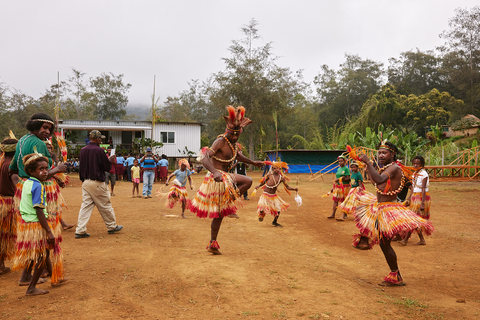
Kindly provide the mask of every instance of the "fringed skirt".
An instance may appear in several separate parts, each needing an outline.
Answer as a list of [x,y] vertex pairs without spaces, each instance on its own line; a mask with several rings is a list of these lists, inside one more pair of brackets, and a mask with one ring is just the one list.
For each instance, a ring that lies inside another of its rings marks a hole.
[[270,214],[276,217],[280,211],[286,210],[290,205],[287,203],[277,195],[273,194],[263,193],[260,198],[258,203],[257,210],[258,217],[264,218],[266,214]]
[[225,217],[236,213],[237,209],[238,209],[235,203],[240,197],[239,191],[231,175],[223,171],[218,170],[222,175],[222,182],[216,182],[213,178],[212,172],[208,172],[204,179],[204,180],[197,193],[189,206],[189,210],[197,215],[197,217],[204,218],[214,218]]
[[425,199],[425,207],[424,211],[421,211],[420,208],[422,201],[422,194],[421,192],[419,193],[413,193],[411,198],[410,209],[412,211],[416,213],[422,217],[423,218],[428,220],[430,217],[430,212],[431,200],[430,196],[428,192],[426,192]]
[[[16,186],[14,201],[15,207],[15,213],[17,224],[17,234],[16,251],[14,261],[14,267],[16,271],[27,266],[32,261],[37,264],[39,258],[44,259],[46,258],[44,253],[47,248],[46,235],[45,231],[38,222],[33,223],[35,226],[29,224],[33,224],[24,222],[19,211],[19,207],[24,183],[26,179],[22,178]],[[62,226],[60,221],[62,216],[62,206],[65,206],[65,202],[60,192],[60,188],[53,178],[42,182],[45,189],[46,195],[48,217],[47,220],[55,238],[55,246],[50,249],[50,258],[52,263],[53,271],[51,279],[51,283],[58,283],[58,280],[64,278],[63,260],[63,253],[59,244],[63,241],[62,234]],[[44,234],[44,238],[40,237]]]
[[424,219],[399,203],[395,202],[384,202],[378,203],[375,198],[373,202],[365,204],[357,205],[354,214],[355,223],[361,234],[354,236],[354,247],[358,243],[360,236],[367,237],[370,247],[379,243],[381,239],[392,240],[396,234],[404,234],[408,232],[422,231],[425,235],[431,235],[434,230],[432,223]]
[[0,258],[4,258],[6,260],[11,260],[14,256],[15,252],[16,236],[16,225],[17,225],[16,221],[14,205],[14,197],[4,197],[0,195]]
[[334,184],[332,196],[332,200],[335,202],[336,202],[340,203],[344,201],[350,190],[350,186],[349,184],[345,184],[341,185]]
[[344,201],[340,204],[339,204],[338,208],[344,212],[349,215],[353,214],[355,211],[357,206],[372,203],[377,200],[376,196],[371,193],[366,191],[363,187],[356,187],[351,189]]
[[190,206],[190,201],[188,198],[188,194],[185,186],[182,187],[175,184],[173,184],[169,191],[167,195],[167,198],[165,203],[165,207],[169,209],[173,208],[177,202],[184,202],[184,200],[187,204],[187,207]]

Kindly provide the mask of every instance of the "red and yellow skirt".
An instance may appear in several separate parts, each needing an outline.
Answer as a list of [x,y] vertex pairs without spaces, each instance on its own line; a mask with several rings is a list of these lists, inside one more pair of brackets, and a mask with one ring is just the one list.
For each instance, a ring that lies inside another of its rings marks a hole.
[[174,183],[167,194],[167,198],[165,203],[165,207],[169,209],[173,208],[177,202],[184,202],[184,200],[187,204],[187,207],[190,206],[190,202],[191,202],[188,198],[188,194],[185,186],[181,187],[176,185]]
[[334,184],[333,189],[332,195],[332,199],[335,203],[336,202],[340,203],[344,201],[350,190],[350,184],[344,184],[340,185]]
[[264,218],[266,214],[270,214],[274,216],[277,216],[279,212],[286,210],[290,205],[287,203],[277,195],[273,194],[263,193],[260,198],[258,203],[257,210],[258,217]]
[[14,202],[14,197],[5,197],[0,195],[0,258],[4,258],[6,260],[10,260],[14,257],[15,251],[15,247],[17,234],[16,227],[17,223],[16,222]]
[[376,196],[371,193],[366,191],[363,187],[356,187],[351,189],[344,201],[340,204],[339,204],[338,208],[344,212],[349,215],[353,214],[355,211],[357,206],[364,205],[374,202],[377,199]]
[[404,234],[408,232],[413,232],[422,231],[425,235],[430,235],[434,232],[434,228],[431,222],[421,217],[401,204],[396,202],[377,202],[376,197],[373,202],[357,205],[353,214],[356,225],[361,234],[354,236],[354,247],[358,244],[360,237],[367,237],[370,247],[379,243],[381,239],[392,240],[396,234]]
[[423,218],[428,220],[430,217],[430,212],[431,200],[430,196],[428,192],[426,192],[425,199],[425,207],[424,211],[421,211],[420,208],[422,201],[422,193],[420,192],[418,193],[413,193],[411,199],[410,206],[410,210],[416,213],[422,217]]
[[62,208],[65,204],[63,197],[60,192],[60,188],[53,178],[47,180],[42,183],[45,189],[46,195],[48,217],[47,221],[55,238],[55,245],[52,247],[47,244],[46,232],[42,227],[39,222],[24,222],[19,211],[19,207],[24,183],[26,179],[22,178],[16,186],[15,197],[14,195],[15,213],[17,224],[17,231],[16,250],[14,260],[14,270],[19,270],[27,267],[32,260],[34,263],[43,262],[46,257],[45,250],[50,250],[50,255],[53,271],[51,278],[51,283],[56,284],[59,280],[64,278],[63,259],[63,253],[60,244],[63,240],[62,235],[62,226],[60,221],[62,216]]
[[232,176],[226,172],[218,170],[222,175],[222,182],[216,182],[213,178],[212,172],[208,172],[197,193],[194,198],[190,203],[189,210],[197,215],[197,217],[204,218],[214,218],[225,217],[236,213],[237,209],[238,209],[235,203],[240,197],[239,191]]

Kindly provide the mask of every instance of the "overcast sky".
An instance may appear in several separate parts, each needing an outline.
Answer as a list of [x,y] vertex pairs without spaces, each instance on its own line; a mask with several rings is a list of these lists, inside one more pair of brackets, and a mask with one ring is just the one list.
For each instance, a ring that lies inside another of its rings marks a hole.
[[89,78],[105,72],[124,75],[124,80],[132,85],[129,94],[130,104],[150,104],[153,85],[153,75],[157,76],[157,93],[162,101],[188,88],[187,82],[193,79],[205,80],[208,76],[225,68],[221,58],[229,56],[228,48],[232,40],[243,38],[240,28],[254,18],[259,22],[259,32],[263,39],[255,45],[273,42],[273,53],[281,57],[277,64],[295,71],[303,68],[306,81],[311,82],[324,63],[335,69],[344,61],[344,53],[357,54],[361,57],[383,62],[387,67],[389,57],[398,57],[400,52],[416,49],[428,50],[444,43],[437,35],[448,28],[448,19],[454,17],[454,9],[460,7],[469,9],[478,4],[478,0],[404,0],[400,1],[374,0],[289,1],[273,0],[238,1],[214,0],[165,1],[161,0],[112,1],[92,0],[68,1],[16,1],[0,0],[0,82],[38,98],[51,85],[57,82],[57,70],[61,80],[67,80],[72,68],[85,72]]

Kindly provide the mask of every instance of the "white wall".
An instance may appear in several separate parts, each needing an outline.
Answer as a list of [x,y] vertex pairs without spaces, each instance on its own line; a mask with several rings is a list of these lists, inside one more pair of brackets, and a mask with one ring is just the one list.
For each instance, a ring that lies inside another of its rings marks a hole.
[[[164,143],[164,146],[155,150],[155,153],[161,154],[165,154],[169,157],[180,157],[185,156],[182,152],[186,146],[188,150],[193,152],[196,154],[200,151],[201,141],[201,127],[199,124],[177,123],[173,124],[163,123],[157,123],[155,126],[155,130],[153,139],[156,141],[161,141],[160,132],[175,132],[175,144]],[[146,137],[151,136],[151,130],[146,130]]]

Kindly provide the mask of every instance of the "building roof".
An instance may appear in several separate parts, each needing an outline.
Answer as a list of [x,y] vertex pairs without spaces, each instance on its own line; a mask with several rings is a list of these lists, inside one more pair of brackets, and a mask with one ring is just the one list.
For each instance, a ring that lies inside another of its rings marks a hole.
[[[342,152],[346,152],[346,150],[329,150],[311,149],[281,149],[277,152],[337,152],[335,153]],[[276,150],[269,150],[263,152],[270,153],[276,152],[278,151]]]
[[[58,127],[67,130],[89,130],[116,131],[130,131],[151,130],[152,126],[151,121],[127,121],[105,120],[80,120],[68,119],[66,120],[59,120]],[[193,125],[197,125],[201,126],[203,124],[196,122],[160,122],[155,125],[169,125],[174,124]]]

